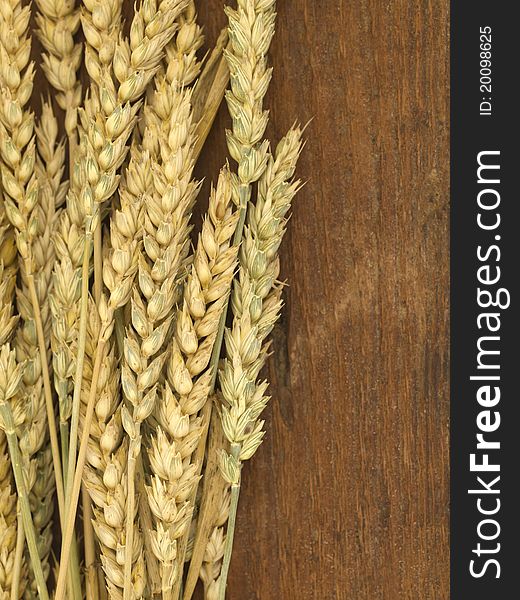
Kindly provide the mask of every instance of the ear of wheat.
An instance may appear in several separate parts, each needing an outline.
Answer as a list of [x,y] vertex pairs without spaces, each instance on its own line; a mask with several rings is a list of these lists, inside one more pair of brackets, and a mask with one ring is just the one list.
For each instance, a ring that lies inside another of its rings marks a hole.
[[[79,600],[190,599],[199,577],[207,600],[224,600],[233,541],[243,462],[251,458],[264,438],[262,412],[267,403],[267,383],[259,376],[268,354],[268,338],[282,307],[278,256],[293,198],[300,186],[293,173],[302,147],[300,127],[293,127],[272,153],[266,135],[268,115],[263,102],[272,75],[266,57],[275,28],[275,0],[238,0],[236,8],[225,8],[228,24],[210,53],[200,56],[204,40],[194,0],[138,0],[127,28],[122,25],[123,0],[36,0],[34,28],[43,48],[41,58],[31,63],[31,7],[20,0],[0,0],[0,415],[0,600],[32,599]],[[201,187],[193,171],[224,95],[233,126],[225,135],[232,166],[225,161],[211,192],[199,230],[191,216]],[[47,81],[40,110],[33,92],[33,79],[39,68]],[[62,540],[55,576],[51,576],[53,535]]]
[[[178,582],[181,578],[184,558],[178,547],[179,539],[186,535],[193,510],[192,493],[198,478],[198,465],[191,460],[202,433],[202,424],[199,412],[205,404],[210,390],[212,371],[208,367],[220,317],[226,303],[235,266],[237,249],[230,244],[239,213],[233,209],[231,174],[225,168],[220,175],[217,187],[211,194],[207,218],[203,225],[190,274],[185,287],[182,308],[178,310],[175,336],[170,344],[166,383],[155,414],[160,427],[152,438],[150,461],[153,476],[148,496],[156,522],[154,540],[154,551],[162,567],[162,585],[164,597],[173,589],[173,599]],[[176,458],[171,464],[171,456]]]
[[82,57],[82,46],[73,39],[80,25],[80,10],[73,2],[66,2],[58,0],[37,0],[38,11],[36,15],[37,31],[41,43],[45,50],[42,56],[42,67],[49,82],[58,93],[56,97],[57,103],[65,113],[65,128],[69,141],[70,156],[74,156],[77,143],[77,110],[81,102],[81,86],[78,80],[78,71],[81,65]]

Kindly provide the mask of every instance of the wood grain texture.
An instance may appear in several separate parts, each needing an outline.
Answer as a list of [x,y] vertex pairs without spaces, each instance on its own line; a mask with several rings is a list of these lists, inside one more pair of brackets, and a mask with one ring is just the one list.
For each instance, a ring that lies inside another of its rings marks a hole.
[[[298,174],[309,181],[298,197],[282,251],[282,271],[289,283],[282,322],[275,330],[274,353],[269,362],[272,402],[267,411],[267,438],[254,459],[245,468],[228,600],[443,600],[449,597],[448,490],[448,251],[448,113],[448,0],[386,0],[332,1],[293,0],[278,3],[277,31],[270,54],[275,76],[266,103],[271,110],[270,137],[276,142],[296,119],[304,123],[313,117]],[[202,156],[199,174],[207,176],[201,199],[227,157],[223,133],[229,119],[222,108]],[[225,22],[222,0],[199,0],[199,13],[210,45]],[[133,8],[127,1],[127,17]]]
[[[448,500],[448,180],[448,3],[444,0],[397,1],[363,0],[354,2],[295,0],[279,3],[277,29],[271,55],[275,76],[266,102],[272,113],[271,138],[277,140],[296,118],[302,122],[312,119],[298,173],[309,181],[297,200],[282,252],[283,273],[289,282],[283,319],[275,334],[274,353],[269,363],[272,403],[267,414],[267,440],[245,470],[228,596],[230,600],[442,600],[449,597]],[[225,155],[222,130],[227,120],[222,110],[204,158],[215,174]],[[220,11],[222,2],[201,3],[200,15],[211,41],[224,21]]]

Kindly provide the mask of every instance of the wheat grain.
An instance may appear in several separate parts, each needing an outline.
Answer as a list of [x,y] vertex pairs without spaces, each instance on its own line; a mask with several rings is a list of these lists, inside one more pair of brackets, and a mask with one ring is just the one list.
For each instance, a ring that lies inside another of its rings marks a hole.
[[178,22],[179,27],[174,38],[166,47],[166,56],[164,61],[166,68],[166,78],[170,83],[177,82],[178,85],[185,87],[191,85],[199,75],[201,67],[201,63],[197,59],[196,54],[203,44],[204,40],[201,27],[197,24],[196,19],[197,15],[194,1],[190,1],[185,9],[179,17]]

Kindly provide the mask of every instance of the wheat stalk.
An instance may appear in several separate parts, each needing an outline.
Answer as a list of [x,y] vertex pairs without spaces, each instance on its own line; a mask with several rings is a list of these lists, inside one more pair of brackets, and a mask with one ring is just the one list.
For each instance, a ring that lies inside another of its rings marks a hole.
[[33,242],[38,233],[38,219],[41,215],[40,211],[37,179],[34,170],[35,162],[34,117],[26,107],[31,95],[34,72],[33,64],[29,63],[30,39],[28,27],[30,15],[29,7],[22,7],[20,1],[8,0],[0,13],[0,85],[2,89],[2,100],[0,104],[0,131],[1,171],[5,210],[16,232],[16,243],[24,270],[25,283],[31,301],[37,347],[40,356],[47,420],[50,437],[60,513],[64,509],[63,487],[58,440],[54,418],[54,410],[50,377],[48,368],[45,337],[35,279],[38,268]]
[[27,581],[27,573],[22,551],[18,554],[21,560],[17,560],[18,535],[20,530],[23,534],[23,527],[18,526],[17,511],[17,498],[13,490],[13,478],[10,460],[7,451],[7,440],[4,432],[0,430],[0,600],[17,600],[23,595]]
[[[36,167],[42,199],[39,222],[47,226],[41,228],[40,234],[34,243],[34,252],[37,264],[45,266],[45,285],[40,303],[43,315],[45,308],[44,329],[51,327],[51,335],[46,331],[46,338],[51,340],[52,362],[55,389],[58,397],[60,436],[63,467],[66,472],[68,456],[68,421],[70,417],[73,354],[71,348],[75,339],[79,278],[70,265],[70,258],[66,251],[67,245],[67,236],[74,236],[61,208],[65,200],[69,182],[62,180],[65,168],[65,145],[63,141],[58,142],[58,123],[51,106],[50,102],[43,102],[41,114],[36,128],[37,154],[37,163]],[[75,598],[81,593],[81,584],[76,541],[72,540],[72,560],[69,583],[71,592]],[[48,492],[45,486],[47,480],[42,475],[41,495]],[[46,457],[42,455],[43,466],[47,464]],[[61,525],[64,516],[60,514]]]
[[[81,198],[85,215],[85,242],[82,272],[82,282],[80,320],[74,395],[73,393],[67,488],[67,498],[70,508],[65,534],[70,537],[77,500],[71,502],[74,482],[74,468],[76,456],[81,384],[86,336],[86,320],[88,300],[88,276],[91,241],[94,235],[95,298],[100,299],[102,282],[101,251],[100,206],[113,195],[119,181],[118,170],[125,158],[127,151],[127,141],[135,122],[139,99],[158,67],[164,46],[173,35],[175,18],[186,3],[179,1],[163,2],[158,8],[153,1],[144,0],[134,17],[131,28],[129,41],[121,37],[117,39],[120,20],[121,3],[117,1],[110,4],[88,0],[82,16],[83,29],[88,43],[85,58],[87,69],[94,83],[91,87],[91,97],[85,104],[85,133],[84,153],[78,162],[78,169],[83,172],[80,176],[86,184],[81,190]],[[58,590],[62,595],[64,583],[62,577]]]
[[[95,339],[91,344],[89,356],[97,361],[91,365],[89,377],[86,372],[89,366],[89,360],[84,361],[82,379],[84,407],[83,424],[79,454],[71,488],[71,516],[75,510],[78,500],[83,466],[87,453],[89,436],[96,438],[96,430],[92,430],[91,423],[93,412],[103,410],[102,403],[107,399],[102,395],[98,397],[96,393],[101,384],[101,392],[106,378],[106,367],[103,362],[107,351],[110,358],[110,338],[114,325],[115,312],[128,302],[137,269],[138,252],[141,223],[141,210],[151,184],[150,161],[146,152],[140,152],[136,150],[131,160],[120,188],[121,209],[114,212],[110,224],[110,245],[107,249],[107,257],[104,263],[104,279],[109,292],[107,301],[101,303],[103,316],[103,320]],[[64,530],[64,540],[65,544],[72,534],[74,519],[70,516]],[[66,554],[63,554],[60,572],[67,560]],[[108,420],[117,407],[112,407],[111,411],[105,415]],[[92,321],[92,316],[87,321]]]
[[156,522],[153,548],[161,566],[163,598],[175,598],[182,575],[183,560],[177,550],[177,540],[186,533],[194,506],[188,499],[198,479],[197,467],[190,459],[202,433],[201,419],[197,415],[207,399],[212,374],[208,367],[221,313],[226,302],[234,272],[237,249],[231,246],[231,240],[239,214],[233,210],[231,174],[225,168],[220,175],[217,187],[211,194],[207,218],[205,219],[192,266],[184,291],[183,308],[177,311],[175,336],[170,344],[166,383],[162,396],[157,404],[156,416],[159,426],[152,440],[150,463],[153,476],[148,492],[149,499]]
[[69,154],[72,158],[75,154],[77,143],[77,110],[81,102],[81,86],[78,80],[77,72],[80,67],[82,58],[82,44],[74,42],[74,35],[80,26],[80,12],[73,0],[64,1],[60,0],[36,0],[38,10],[36,14],[37,32],[40,41],[46,52],[42,54],[42,67],[49,82],[58,92],[56,99],[61,109],[65,111],[65,130],[69,140]]
[[[252,185],[261,175],[267,162],[268,142],[262,140],[268,120],[268,113],[262,109],[263,98],[266,92],[272,71],[266,66],[266,56],[274,31],[274,1],[241,0],[237,11],[227,9],[231,47],[225,54],[230,69],[231,81],[231,90],[227,92],[226,98],[233,121],[233,129],[226,132],[229,151],[238,164],[238,193],[240,214],[233,240],[233,245],[238,246],[240,242]],[[201,465],[211,413],[211,404],[207,403],[202,414],[206,430],[202,435],[197,451],[197,462]],[[225,309],[220,320],[211,363],[215,367],[219,359],[225,320]],[[213,369],[215,379],[217,368]]]
[[[45,215],[45,207],[42,205],[43,222],[50,224],[41,232],[41,237],[34,240],[34,252],[38,255],[37,263],[46,267],[46,285],[49,281],[49,271],[52,267],[55,259],[55,248],[50,239],[55,232],[59,213],[57,209],[62,205],[65,199],[67,183],[62,181],[65,158],[65,151],[63,143],[57,143],[58,125],[49,102],[43,102],[42,111],[36,131],[37,139],[37,167],[41,193],[45,198],[49,215]],[[54,383],[59,397],[61,439],[62,443],[67,440],[63,435],[62,424],[67,421],[64,412],[68,412],[66,406],[69,394],[67,379],[70,375],[70,362],[68,348],[69,336],[67,335],[68,321],[66,307],[59,303],[60,292],[66,296],[70,293],[69,285],[74,283],[74,277],[61,285],[62,289],[55,293],[54,283],[60,284],[60,280],[54,277],[48,291],[50,309],[53,317],[51,321],[53,330],[53,365]],[[78,300],[74,296],[74,285],[72,285],[73,298],[69,302],[69,304]]]
[[[105,283],[110,292],[108,304],[109,317],[112,321],[115,310],[127,304],[134,281],[137,265],[140,231],[142,220],[142,207],[146,202],[148,191],[153,186],[149,154],[135,147],[120,190],[121,209],[115,211],[111,219],[111,242],[106,252],[108,257],[104,262],[104,277]],[[112,366],[103,365],[97,382],[98,390],[95,409],[96,420],[91,423],[85,420],[85,425],[90,431],[90,452],[96,452],[107,463],[105,431],[110,424],[109,434],[111,435],[117,423],[121,432],[118,387],[115,382],[117,376],[114,349],[107,352],[107,360]],[[111,587],[115,589],[120,579],[120,574],[114,573],[114,566],[118,564],[113,552],[114,548],[106,546],[101,539],[105,570]],[[94,356],[96,352],[96,344],[101,334],[91,334],[90,356]],[[85,414],[88,409],[88,399],[91,385],[86,385]],[[100,511],[96,514],[97,526],[99,530]],[[124,537],[118,536],[119,543],[123,545]],[[99,470],[103,463],[98,461],[97,465]],[[98,483],[98,491],[103,487]],[[104,491],[109,495],[109,490]]]
[[219,587],[219,600],[224,600],[233,541],[235,521],[240,489],[240,474],[243,461],[250,459],[262,441],[264,435],[261,414],[269,398],[265,394],[267,382],[257,382],[257,378],[266,358],[266,348],[264,342],[279,316],[281,305],[281,286],[277,282],[279,271],[278,250],[285,231],[287,215],[293,198],[300,186],[300,182],[292,179],[302,145],[300,128],[293,128],[279,144],[274,158],[270,157],[266,169],[259,182],[257,203],[248,210],[248,221],[241,248],[239,279],[236,283],[232,298],[233,322],[232,328],[227,330],[225,338],[226,357],[219,375],[219,381],[224,401],[221,408],[222,427],[231,447],[231,453],[221,450],[220,467],[224,478],[231,486],[230,510]]
[[[11,465],[7,450],[7,439],[4,433],[0,428],[0,599],[5,600],[18,600],[25,591],[27,574],[25,567],[23,553],[20,549],[20,536],[23,549],[23,527],[17,520],[17,499],[13,491],[13,478]],[[0,227],[0,347],[9,341],[18,321],[18,316],[13,314],[13,306],[16,272],[16,248],[13,240],[6,237],[9,225],[5,224]],[[5,269],[3,260],[9,261],[10,266]]]
[[[160,51],[174,32],[173,20],[186,4],[181,2],[162,3],[161,8],[150,18],[150,4],[143,3],[141,12],[136,15],[131,31],[130,44],[121,39],[113,57],[114,73],[121,83],[117,92],[121,108],[110,106],[111,114],[106,118],[105,131],[98,132],[102,138],[118,136],[117,140],[105,145],[97,158],[97,165],[92,159],[89,163],[93,172],[89,180],[98,180],[96,191],[103,182],[100,176],[101,168],[113,167],[112,173],[116,177],[115,172],[126,154],[125,142],[135,121],[136,103],[132,109],[130,104],[123,105],[122,101],[135,101],[142,93],[146,84],[156,69],[156,64],[161,56]],[[111,87],[116,91],[101,62],[97,62],[93,53],[89,53],[87,48],[86,59],[90,74],[104,93]],[[101,40],[96,40],[92,28],[94,21],[90,22],[88,18],[84,18],[84,28],[87,39],[94,45]],[[106,98],[101,94],[98,101],[89,104],[91,113],[94,105],[108,113],[107,108],[99,103]],[[83,360],[83,356],[79,356],[77,368],[79,379],[75,382],[77,386],[81,384],[80,364]],[[131,566],[126,565],[127,589],[130,585]],[[129,493],[130,507],[134,506],[133,483]],[[127,532],[130,541],[126,547],[132,548],[133,525],[131,531]],[[144,24],[154,35],[150,39],[145,36]],[[132,70],[141,61],[141,71]],[[74,409],[75,403],[73,397],[73,427],[75,414]],[[131,551],[127,550],[129,555],[127,562],[131,562]],[[105,198],[95,197],[96,201],[102,202]],[[128,515],[133,515],[133,509],[130,508]],[[100,48],[100,61],[104,58]],[[108,159],[113,162],[105,164]]]
[[[27,362],[21,389],[27,417],[20,438],[20,448],[27,464],[32,464],[35,474],[29,485],[31,507],[39,537],[39,551],[46,577],[50,569],[48,562],[52,539],[51,527],[52,507],[49,501],[54,492],[54,471],[45,431],[46,423],[45,371],[50,361],[48,341],[40,342],[50,338],[51,321],[48,292],[51,288],[51,277],[54,258],[54,249],[51,240],[56,218],[56,203],[61,204],[65,190],[61,183],[64,159],[64,146],[56,144],[57,124],[49,105],[44,104],[37,132],[38,150],[35,168],[39,183],[39,197],[30,217],[34,225],[33,238],[31,246],[31,266],[34,274],[27,274],[27,260],[20,263],[21,285],[17,292],[19,313],[22,318],[22,325],[17,332],[15,345],[19,359]],[[37,590],[28,588],[26,595],[35,595]],[[79,591],[79,578],[76,585]]]
[[[266,54],[274,32],[275,11],[275,1],[240,0],[236,10],[227,8],[230,48],[224,52],[230,71],[231,89],[225,94],[233,125],[232,130],[226,132],[228,148],[231,155],[238,163],[237,178],[239,217],[233,238],[233,245],[238,246],[241,241],[252,184],[259,179],[265,168],[268,154],[268,142],[263,139],[268,120],[268,112],[263,110],[263,101],[271,76],[271,69],[267,68]],[[211,419],[212,403],[207,401],[201,412],[203,430],[193,459],[198,468],[199,473],[202,466],[209,424]],[[212,375],[210,394],[214,389],[224,330],[227,308],[227,301],[220,316],[211,361]],[[183,560],[188,540],[186,534],[181,542],[181,556]],[[197,486],[190,501],[194,502]]]
[[[135,292],[132,300],[131,323],[125,338],[122,384],[125,397],[132,412],[123,407],[123,424],[130,439],[128,475],[129,507],[133,507],[135,503],[134,483],[136,459],[140,451],[140,425],[150,414],[154,406],[157,386],[166,357],[164,342],[169,329],[178,295],[179,284],[185,277],[183,266],[189,249],[189,218],[199,187],[191,178],[193,167],[192,151],[193,143],[193,128],[190,115],[189,90],[169,87],[163,79],[161,88],[171,103],[169,116],[171,121],[170,134],[162,147],[162,161],[153,166],[155,193],[146,206],[144,221],[145,231],[143,249],[140,259],[138,280],[140,293]],[[133,536],[133,511],[128,509],[127,539]],[[128,585],[130,567],[126,562],[126,581]]]
[[[88,0],[82,16],[83,28],[87,42],[85,60],[88,72],[94,83],[91,87],[91,96],[85,107],[86,155],[82,164],[86,185],[82,191],[82,199],[84,204],[86,237],[85,242],[84,263],[88,263],[91,238],[96,230],[100,233],[99,220],[99,206],[113,195],[119,181],[118,170],[125,158],[128,149],[127,142],[135,122],[139,100],[158,67],[164,46],[174,33],[174,22],[177,15],[185,6],[185,0],[163,1],[158,8],[152,0],[144,0],[133,19],[129,41],[117,35],[120,22],[121,1],[107,3]],[[70,457],[75,457],[77,425],[79,414],[79,391],[81,387],[81,371],[84,353],[85,321],[87,297],[88,264],[82,273],[82,313],[80,317],[80,338],[78,351],[75,393],[73,399]],[[95,258],[95,298],[99,299],[102,282],[101,248],[94,246]],[[69,472],[73,461],[69,461]]]
[[40,599],[45,600],[49,599],[46,583],[39,554],[39,550],[31,512],[26,484],[26,480],[31,477],[27,463],[22,457],[16,432],[16,428],[20,426],[25,418],[24,411],[14,399],[16,398],[23,374],[23,364],[17,363],[15,353],[7,343],[0,348],[0,428],[4,433],[7,439],[13,472],[16,484],[19,505],[23,523],[23,527],[29,551],[31,564]]

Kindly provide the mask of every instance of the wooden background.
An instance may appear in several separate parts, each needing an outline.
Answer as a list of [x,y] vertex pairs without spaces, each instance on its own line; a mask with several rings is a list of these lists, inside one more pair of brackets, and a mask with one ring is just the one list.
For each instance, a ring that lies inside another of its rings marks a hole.
[[[272,50],[274,78],[267,101],[273,119],[269,132],[276,141],[296,118],[303,123],[312,118],[298,174],[309,181],[298,197],[283,250],[283,274],[289,279],[283,322],[277,329],[268,373],[273,399],[267,414],[267,438],[254,460],[246,467],[229,588],[229,600],[442,600],[449,597],[448,491],[448,255],[448,153],[449,76],[448,65],[448,2],[444,0],[320,0],[279,1],[277,31]],[[225,155],[223,129],[227,122],[224,109],[217,120],[204,160],[216,175]],[[223,24],[222,0],[198,2],[209,43]]]

